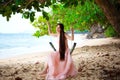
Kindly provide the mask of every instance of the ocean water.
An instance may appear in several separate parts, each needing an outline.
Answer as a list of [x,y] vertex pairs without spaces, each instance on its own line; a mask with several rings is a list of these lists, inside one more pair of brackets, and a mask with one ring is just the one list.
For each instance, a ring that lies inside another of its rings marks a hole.
[[31,35],[33,34],[0,34],[0,59],[5,58],[13,57],[14,56],[24,54],[35,52],[42,52],[51,50],[51,48],[49,44],[49,40],[50,42],[52,37],[51,38],[49,38],[51,37],[46,35],[39,38],[37,38],[33,36]]
[[[52,42],[54,44],[55,48],[58,48],[57,41],[57,39],[53,37],[46,35],[39,37],[41,38],[37,38],[34,36],[31,35],[33,34],[0,34],[0,59],[3,59],[12,57],[17,56],[23,54],[27,54],[35,52],[42,52],[49,51],[53,51],[53,50],[49,44],[49,42]],[[76,45],[80,45],[85,39],[84,36],[79,36],[79,38],[77,34],[75,37],[75,40],[74,41],[78,44]],[[69,47],[71,48],[73,43],[75,43],[71,41],[67,42],[69,43]]]

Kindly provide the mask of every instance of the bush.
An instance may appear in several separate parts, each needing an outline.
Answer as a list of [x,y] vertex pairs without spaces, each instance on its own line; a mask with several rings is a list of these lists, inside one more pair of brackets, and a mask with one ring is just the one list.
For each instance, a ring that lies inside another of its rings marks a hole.
[[114,30],[112,26],[109,26],[105,32],[105,36],[108,37],[114,37],[118,36],[117,32]]

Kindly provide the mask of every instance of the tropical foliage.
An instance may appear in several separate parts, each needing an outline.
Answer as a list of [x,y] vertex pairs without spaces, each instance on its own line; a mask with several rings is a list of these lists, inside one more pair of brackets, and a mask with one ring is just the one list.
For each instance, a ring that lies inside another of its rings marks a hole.
[[[12,14],[13,15],[19,13],[21,13],[23,18],[28,19],[32,22],[34,21],[33,25],[37,28],[39,29],[34,35],[40,36],[46,34],[47,34],[47,30],[48,22],[50,23],[51,28],[55,33],[55,27],[57,22],[63,22],[66,28],[65,29],[66,31],[70,29],[69,27],[72,26],[77,30],[82,30],[80,31],[89,30],[90,26],[95,22],[97,22],[101,24],[103,26],[108,26],[106,27],[112,26],[107,24],[111,23],[113,28],[109,30],[107,30],[107,34],[112,32],[110,31],[115,29],[118,33],[118,35],[120,31],[118,25],[119,27],[119,17],[115,17],[117,18],[112,20],[108,18],[111,17],[115,18],[114,17],[114,15],[111,15],[111,16],[106,13],[103,11],[101,4],[106,5],[102,3],[104,3],[104,0],[0,0],[0,13],[4,18],[5,16],[8,22]],[[109,11],[112,6],[113,12],[111,10],[110,15],[111,13],[113,14],[115,9],[116,13],[116,14],[120,13],[120,4],[119,0],[106,0],[105,2],[109,4],[108,5],[104,6],[104,9],[108,9]],[[35,13],[37,12],[42,12],[43,15],[44,16],[39,18],[39,20],[35,20]],[[52,9],[52,13],[47,14],[44,10],[45,7],[51,7]],[[107,16],[107,20],[105,16],[105,15]],[[100,8],[98,6],[99,4]],[[44,20],[43,18],[44,18],[46,19]],[[102,9],[102,12],[101,10]],[[104,12],[104,15],[103,13]],[[109,19],[109,22],[108,21]]]
[[33,23],[36,10],[38,12],[44,12],[44,7],[49,7],[53,2],[54,4],[53,0],[51,3],[51,0],[0,0],[0,13],[4,18],[5,16],[8,22],[10,18],[12,14],[13,14],[13,15],[17,13],[21,13],[23,17],[23,18],[30,19],[31,23],[32,21]]
[[[52,10],[52,13],[46,14],[48,13],[44,13],[47,17],[48,18],[44,18],[41,16],[33,22],[33,27],[34,25],[37,29],[38,28],[40,29],[34,34],[35,36],[38,32],[39,30],[40,34],[37,36],[40,36],[46,34],[47,34],[47,30],[48,28],[46,27],[50,25],[47,24],[49,21],[52,31],[55,32],[55,28],[58,21],[59,22],[64,23],[65,27],[65,30],[68,31],[70,30],[70,27],[75,27],[73,28],[77,31],[82,31],[89,30],[92,24],[94,24],[94,22],[96,22],[100,24],[105,27],[107,27],[111,26],[108,22],[106,18],[100,8],[96,5],[94,1],[85,1],[87,2],[82,3],[84,2],[79,2],[77,6],[73,5],[68,7],[67,8],[65,4],[58,3],[51,6]],[[107,30],[107,33],[104,33],[108,36],[111,36],[109,35],[109,31],[110,31],[112,30]],[[115,32],[114,30],[111,32]],[[113,36],[111,33],[110,34]]]

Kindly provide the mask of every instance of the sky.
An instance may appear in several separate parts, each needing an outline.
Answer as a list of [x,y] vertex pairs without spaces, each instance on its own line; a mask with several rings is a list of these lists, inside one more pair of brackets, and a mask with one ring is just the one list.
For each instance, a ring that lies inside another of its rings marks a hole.
[[32,26],[32,23],[31,25],[29,19],[26,19],[22,18],[22,14],[15,14],[14,16],[13,14],[9,21],[6,20],[6,17],[2,17],[2,15],[0,15],[0,33],[33,33],[37,30]]
[[[6,20],[6,17],[2,17],[2,15],[0,15],[0,33],[33,33],[38,29],[34,28],[34,25],[33,27],[31,23],[30,25],[30,21],[31,20],[22,18],[22,14],[14,14],[16,15],[12,15],[9,21]],[[46,7],[43,9],[47,12],[51,12],[51,9]],[[37,12],[35,13],[36,17],[35,15],[36,18],[42,14],[39,12]]]

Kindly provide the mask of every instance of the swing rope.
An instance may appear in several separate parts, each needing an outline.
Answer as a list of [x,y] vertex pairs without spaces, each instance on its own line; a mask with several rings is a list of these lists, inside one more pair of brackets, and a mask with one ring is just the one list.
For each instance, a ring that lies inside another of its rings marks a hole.
[[[70,51],[70,54],[72,54],[75,48],[77,43],[74,42],[74,43]],[[49,42],[50,46],[52,47],[55,52],[56,50],[56,49],[52,43],[53,42]]]

